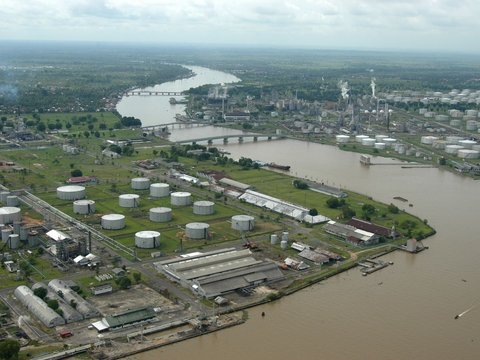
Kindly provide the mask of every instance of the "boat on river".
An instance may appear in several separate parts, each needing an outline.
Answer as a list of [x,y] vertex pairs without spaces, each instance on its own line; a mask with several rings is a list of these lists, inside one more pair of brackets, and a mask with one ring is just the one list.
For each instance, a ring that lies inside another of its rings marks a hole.
[[273,162],[272,162],[267,165],[269,167],[281,170],[288,171],[290,170],[290,166],[288,165],[283,165],[277,164]]

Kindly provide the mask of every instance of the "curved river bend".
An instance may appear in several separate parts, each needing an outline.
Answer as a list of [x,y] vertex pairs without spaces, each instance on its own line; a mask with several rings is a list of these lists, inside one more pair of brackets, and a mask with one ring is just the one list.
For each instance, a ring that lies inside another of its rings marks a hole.
[[[394,261],[394,265],[363,278],[356,268],[276,302],[249,310],[249,320],[243,325],[134,356],[134,359],[148,360],[157,358],[182,359],[193,356],[198,360],[227,359],[278,359],[283,358],[328,359],[480,359],[480,251],[479,220],[480,184],[476,181],[434,168],[414,169],[403,169],[399,166],[378,166],[362,167],[359,162],[359,154],[344,152],[334,147],[291,140],[224,145],[235,159],[241,156],[291,165],[292,175],[319,180],[366,194],[386,203],[394,202],[401,208],[406,206],[393,200],[394,195],[407,198],[415,207],[405,209],[428,221],[439,233],[425,241],[431,249],[416,255],[399,252],[390,253],[385,259]],[[145,120],[140,112],[135,113],[136,105],[122,102],[118,106],[122,115],[133,115]],[[458,320],[453,317],[473,305],[479,306]],[[189,129],[180,136],[194,136],[195,129]],[[121,111],[121,106],[129,107],[131,112]],[[155,119],[156,110],[148,118]],[[131,102],[139,96],[125,99]]]

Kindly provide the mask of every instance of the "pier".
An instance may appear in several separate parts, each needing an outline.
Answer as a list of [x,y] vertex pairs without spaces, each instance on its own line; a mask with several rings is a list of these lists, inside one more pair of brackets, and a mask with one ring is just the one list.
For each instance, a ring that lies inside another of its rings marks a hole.
[[357,263],[361,268],[362,275],[365,276],[372,273],[382,269],[392,264],[383,261],[381,260],[375,260],[371,258],[369,258],[364,260]]

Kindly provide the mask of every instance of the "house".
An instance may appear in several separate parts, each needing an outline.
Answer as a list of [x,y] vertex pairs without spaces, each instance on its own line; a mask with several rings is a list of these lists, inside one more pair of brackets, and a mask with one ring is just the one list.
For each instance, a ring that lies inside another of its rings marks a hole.
[[99,286],[94,286],[90,288],[93,295],[97,296],[98,295],[107,294],[112,292],[113,290],[112,284],[110,283],[105,283],[107,284],[97,285]]
[[126,271],[120,268],[116,268],[112,269],[112,271],[115,277],[122,277],[126,275]]
[[13,273],[17,271],[18,269],[18,264],[17,264],[13,261],[6,261],[5,260],[4,265],[8,272]]

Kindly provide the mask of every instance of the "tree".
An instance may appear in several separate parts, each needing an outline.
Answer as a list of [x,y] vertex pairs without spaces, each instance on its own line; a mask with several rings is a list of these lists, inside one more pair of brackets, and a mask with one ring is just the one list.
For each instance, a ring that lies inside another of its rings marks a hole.
[[59,308],[59,304],[57,300],[53,299],[49,299],[47,302],[48,307],[49,307],[54,310],[57,310]]
[[295,188],[304,190],[309,188],[308,184],[303,181],[296,179],[293,181],[293,185]]
[[356,212],[347,205],[344,205],[341,210],[342,210],[342,215],[344,219],[349,219],[355,216],[356,214]]
[[131,284],[131,280],[126,276],[125,276],[118,278],[116,281],[117,285],[121,288],[119,289],[126,289],[130,287],[132,283]]
[[313,208],[309,210],[309,215],[313,216],[317,216],[318,214],[318,210],[315,208]]
[[43,287],[39,287],[35,289],[34,288],[33,294],[37,296],[42,299],[45,299],[46,296],[48,291],[47,290],[47,289]]
[[46,126],[43,122],[39,122],[37,125],[37,130],[40,132],[44,132],[46,130]]
[[134,272],[133,275],[134,281],[138,284],[141,280],[142,274],[139,272]]
[[83,175],[83,172],[81,170],[77,169],[71,171],[71,176],[74,177],[79,177]]
[[373,205],[369,204],[364,204],[362,207],[362,212],[364,216],[365,219],[369,220],[371,216],[375,213],[375,208]]
[[71,299],[70,302],[70,306],[75,309],[77,308],[77,304],[75,300],[73,299]]
[[388,207],[388,211],[393,214],[397,214],[399,212],[399,208],[393,204],[390,204]]
[[18,354],[20,349],[20,345],[18,341],[17,340],[9,339],[5,339],[0,341],[0,359],[9,360],[14,360],[18,359]]

